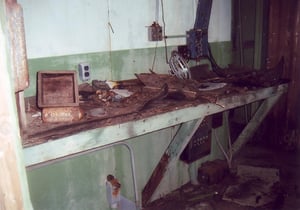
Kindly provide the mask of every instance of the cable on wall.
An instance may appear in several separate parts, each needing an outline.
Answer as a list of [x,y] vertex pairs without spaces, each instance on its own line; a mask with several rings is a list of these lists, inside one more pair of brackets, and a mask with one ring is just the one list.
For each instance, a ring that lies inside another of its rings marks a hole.
[[112,60],[112,46],[111,39],[112,41],[111,34],[111,33],[115,33],[114,32],[112,25],[110,21],[110,0],[107,0],[107,12],[108,28],[109,44],[109,59],[110,63],[109,61],[110,67],[110,79],[113,79],[113,71],[112,67],[113,69]]
[[[157,53],[158,41],[156,41],[154,52],[154,55],[152,64],[151,71],[155,72],[154,71],[154,67],[156,62]],[[155,23],[158,23],[159,19],[159,6],[160,2],[159,1],[161,0],[156,0],[156,4],[155,17]]]
[[161,0],[162,17],[163,27],[163,34],[164,38],[165,50],[166,63],[169,64],[168,56],[167,47],[166,32],[166,26],[164,14],[164,7],[163,0]]
[[156,4],[155,17],[155,22],[157,22],[158,24],[159,16],[159,0],[156,0]]
[[151,70],[154,71],[154,67],[156,60],[157,53],[158,41],[156,41],[156,47],[155,45],[154,55],[153,59],[152,66]]

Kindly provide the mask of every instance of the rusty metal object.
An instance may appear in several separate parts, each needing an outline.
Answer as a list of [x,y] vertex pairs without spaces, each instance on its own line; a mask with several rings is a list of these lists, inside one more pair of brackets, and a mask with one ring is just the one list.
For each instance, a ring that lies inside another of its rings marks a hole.
[[224,177],[228,171],[228,166],[226,161],[217,159],[217,160],[205,162],[201,166],[198,170],[198,180],[200,183],[207,184],[216,184],[220,182]]
[[81,107],[50,107],[48,108],[43,108],[42,111],[42,118],[43,122],[48,122],[52,123],[61,122],[71,122],[78,121],[83,118],[84,114],[84,112],[79,108]]
[[26,47],[25,32],[24,28],[23,11],[21,6],[14,1],[6,1],[6,9],[8,20],[9,42],[11,46],[11,61],[13,73],[14,83],[14,87],[16,93],[23,90],[29,86],[29,78],[27,58]]

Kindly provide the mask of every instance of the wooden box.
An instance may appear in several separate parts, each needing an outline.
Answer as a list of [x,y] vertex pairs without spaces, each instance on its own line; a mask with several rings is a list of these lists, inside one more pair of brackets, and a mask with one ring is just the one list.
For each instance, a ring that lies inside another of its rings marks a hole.
[[51,71],[39,71],[37,76],[37,80],[38,90],[37,88],[38,96],[38,105],[40,108],[47,107],[58,107],[75,106],[79,106],[79,97],[76,71],[70,70],[55,70]]

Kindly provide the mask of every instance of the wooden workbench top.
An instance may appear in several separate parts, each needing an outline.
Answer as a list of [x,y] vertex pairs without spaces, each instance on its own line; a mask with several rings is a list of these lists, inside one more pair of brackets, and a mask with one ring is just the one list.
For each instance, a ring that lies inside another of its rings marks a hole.
[[[85,111],[85,116],[80,121],[67,123],[44,123],[39,115],[40,110],[35,107],[35,98],[28,99],[27,103],[32,103],[30,109],[27,113],[28,119],[28,124],[27,128],[23,130],[23,144],[27,166],[36,164],[53,159],[103,146],[176,125],[234,108],[242,106],[253,102],[280,96],[283,93],[287,91],[288,84],[284,83],[269,87],[251,88],[251,89],[230,84],[226,85],[222,88],[206,91],[199,91],[196,98],[191,100],[173,95],[166,95],[163,97],[156,97],[158,92],[155,90],[138,86],[127,87],[128,90],[134,93],[130,100],[120,101],[101,102],[97,103],[93,100],[85,100],[80,102],[80,107]],[[98,116],[90,115],[90,110],[100,109],[104,112]],[[53,151],[48,155],[47,151]]]

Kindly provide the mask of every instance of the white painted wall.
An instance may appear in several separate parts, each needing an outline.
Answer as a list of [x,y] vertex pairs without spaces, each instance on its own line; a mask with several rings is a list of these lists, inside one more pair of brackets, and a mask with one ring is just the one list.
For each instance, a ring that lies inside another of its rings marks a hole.
[[230,41],[231,39],[231,0],[213,0],[213,2],[210,21],[208,33],[209,37],[209,42],[215,42]]
[[[134,49],[155,47],[155,42],[148,42],[147,31],[147,26],[151,25],[156,18],[156,2],[161,2],[154,0],[56,0],[19,0],[18,2],[23,5],[28,58],[36,58],[104,51]],[[197,0],[163,0],[167,35],[181,35],[193,27],[194,23]],[[209,30],[209,42],[230,41],[231,7],[231,0],[214,0]],[[167,45],[174,45],[185,44],[185,38],[168,39]],[[159,23],[163,26],[162,17],[161,4],[159,7]],[[164,46],[164,42],[159,42],[157,46]],[[110,29],[108,22],[112,26]]]

